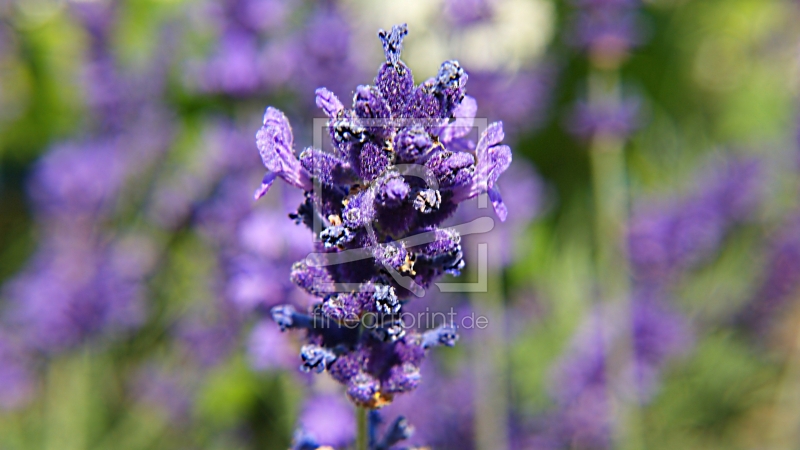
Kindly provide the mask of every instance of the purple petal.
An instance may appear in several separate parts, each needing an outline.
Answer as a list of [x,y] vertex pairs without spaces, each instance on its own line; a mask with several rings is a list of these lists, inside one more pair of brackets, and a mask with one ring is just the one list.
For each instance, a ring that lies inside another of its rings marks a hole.
[[486,130],[482,133],[476,148],[476,154],[480,162],[480,160],[482,155],[491,147],[500,143],[504,138],[503,126],[502,122],[494,122],[488,126]]
[[[293,140],[292,131],[288,121],[282,112],[272,107],[268,107],[264,116],[264,124],[256,134],[257,145],[263,163],[267,170],[284,179],[287,183],[304,190],[311,190],[313,186],[310,175],[302,166],[300,162],[293,152]],[[262,186],[262,190],[270,187]]]
[[258,200],[266,194],[276,178],[277,178],[277,174],[271,172],[267,172],[262,180],[262,183],[259,189],[257,189],[254,195],[254,200]]
[[494,210],[501,222],[505,221],[507,217],[508,211],[503,201],[499,192],[496,188],[493,187],[488,190],[488,196],[492,203]]
[[477,101],[472,97],[466,96],[453,112],[455,121],[447,125],[440,134],[440,140],[444,143],[448,143],[456,138],[460,138],[469,133],[473,126],[475,116],[477,112]]
[[[280,110],[272,107],[268,107],[265,112],[263,119],[263,125],[262,129],[270,128],[274,128],[279,131],[279,135],[282,143],[288,148],[293,148],[293,136],[291,127],[287,118]],[[261,149],[261,145],[259,145],[259,149]]]
[[325,112],[326,115],[331,118],[335,117],[344,109],[343,105],[334,93],[325,88],[320,88],[315,91],[316,97],[316,105]]
[[490,148],[488,152],[489,153],[490,163],[487,182],[487,187],[491,189],[501,174],[507,170],[511,163],[512,159],[512,155],[510,147],[503,145],[499,145]]

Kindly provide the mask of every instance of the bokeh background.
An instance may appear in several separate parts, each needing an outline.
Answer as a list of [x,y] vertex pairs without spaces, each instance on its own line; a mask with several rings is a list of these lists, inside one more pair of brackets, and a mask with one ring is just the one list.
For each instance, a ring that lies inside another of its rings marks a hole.
[[310,302],[288,279],[290,265],[311,249],[311,235],[288,219],[301,195],[279,184],[257,204],[251,198],[263,172],[253,138],[266,105],[278,106],[291,117],[297,142],[310,146],[315,88],[325,86],[347,99],[358,84],[370,84],[383,57],[376,30],[404,22],[410,26],[403,56],[419,82],[435,74],[442,59],[458,59],[469,74],[468,93],[479,101],[478,117],[504,121],[515,162],[500,181],[510,218],[490,233],[465,240],[468,266],[480,242],[489,243],[489,292],[464,295],[432,293],[415,307],[488,316],[489,328],[462,331],[458,347],[438,351],[425,363],[422,386],[385,409],[388,416],[404,413],[417,430],[411,442],[439,449],[794,449],[800,447],[800,136],[797,117],[800,70],[800,3],[787,0],[329,0],[0,0],[0,449],[287,449],[295,429],[304,428],[338,449],[351,445],[355,429],[354,411],[333,382],[298,372],[298,336],[283,334],[266,316],[271,305]]

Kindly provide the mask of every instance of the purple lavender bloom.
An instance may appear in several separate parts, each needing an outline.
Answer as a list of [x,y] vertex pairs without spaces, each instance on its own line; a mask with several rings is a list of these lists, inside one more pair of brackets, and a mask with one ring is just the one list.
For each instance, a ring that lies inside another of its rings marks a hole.
[[781,230],[773,236],[767,250],[766,262],[759,282],[750,300],[739,314],[738,322],[751,332],[763,336],[767,333],[777,314],[790,302],[800,286],[800,231],[800,217],[795,215],[788,220]]
[[13,338],[0,330],[0,411],[12,410],[25,406],[33,394],[34,388],[34,381],[33,374],[30,368],[30,362],[20,347]]
[[256,191],[255,198],[257,199],[265,195],[274,181],[278,177],[295,187],[308,191],[312,189],[311,175],[301,164],[293,152],[293,134],[287,118],[279,110],[269,107],[265,113],[262,127],[256,135],[257,143],[262,160],[267,169],[267,173],[262,181],[262,186]]
[[[464,265],[458,232],[438,226],[455,212],[459,203],[487,192],[497,214],[504,221],[507,212],[495,182],[511,163],[511,148],[500,144],[504,137],[502,123],[492,123],[469,152],[447,149],[450,144],[464,139],[476,111],[474,100],[466,97],[467,74],[455,60],[443,63],[437,75],[415,87],[411,71],[399,58],[407,28],[403,25],[379,33],[386,59],[378,71],[374,86],[358,86],[352,108],[347,110],[331,91],[317,88],[317,103],[329,117],[328,126],[336,154],[327,156],[319,150],[304,150],[299,159],[294,155],[292,131],[284,115],[274,108],[268,108],[256,141],[268,172],[256,197],[263,195],[277,177],[304,191],[306,199],[292,217],[313,229],[315,223],[323,226],[316,246],[319,254],[293,265],[291,278],[297,285],[322,301],[303,314],[288,306],[272,308],[273,319],[283,328],[306,328],[309,343],[301,348],[302,371],[327,372],[346,387],[349,398],[358,405],[374,409],[391,402],[395,395],[417,388],[420,378],[420,365],[429,347],[454,345],[457,336],[453,328],[442,327],[422,333],[407,333],[400,318],[403,297],[420,293],[443,273],[458,274]],[[346,292],[336,292],[325,286],[334,282],[352,285]],[[358,324],[368,314],[376,320],[360,334]],[[361,255],[347,261],[350,255]]]
[[313,435],[318,441],[331,446],[343,448],[354,441],[355,437],[354,431],[356,427],[354,412],[351,405],[339,396],[327,394],[329,395],[316,395],[306,400],[302,408],[298,422],[300,428]]
[[[544,182],[531,165],[523,161],[515,161],[509,168],[505,176],[506,180],[505,185],[515,187],[504,192],[503,198],[509,209],[513,212],[505,222],[495,224],[494,228],[488,233],[465,236],[463,247],[466,254],[470,256],[476,251],[478,243],[487,243],[488,247],[490,266],[496,268],[504,267],[513,263],[519,252],[519,246],[526,228],[545,209],[546,195]],[[486,199],[473,199],[462,204],[457,214],[450,220],[449,224],[465,223],[490,214]],[[482,200],[487,204],[482,206]]]
[[757,208],[761,198],[759,187],[761,177],[758,161],[745,159],[732,159],[721,163],[705,173],[695,193],[665,206],[651,204],[634,208],[628,231],[628,250],[635,276],[642,280],[665,281],[691,266],[710,257],[719,247],[726,232],[732,225],[747,220]]
[[540,67],[527,68],[515,73],[505,73],[497,71],[476,71],[470,73],[470,92],[474,97],[482,99],[481,108],[481,115],[485,117],[503,117],[506,133],[511,136],[516,136],[541,126],[545,121],[547,113],[547,108],[551,103],[556,71],[551,65],[546,63]]
[[491,19],[494,15],[493,5],[496,0],[446,0],[444,9],[446,17],[454,24],[460,26],[467,26],[471,24],[482,22]]
[[615,65],[628,54],[631,49],[642,44],[645,37],[637,11],[641,2],[637,0],[587,0],[574,2],[577,9],[568,28],[568,33],[567,41],[572,45],[591,54],[597,63],[604,65]]
[[[93,336],[113,336],[125,333],[140,326],[144,319],[143,282],[153,260],[149,257],[130,259],[129,248],[119,243],[114,246],[103,245],[69,230],[62,230],[63,234],[50,236],[25,269],[5,286],[9,303],[5,318],[11,329],[20,336],[34,349],[45,352],[55,352],[76,345]],[[148,244],[144,241],[136,245]]]
[[583,101],[577,102],[568,120],[568,130],[571,134],[584,141],[588,141],[597,136],[612,136],[619,139],[625,139],[640,127],[641,103],[639,97],[627,97],[617,104],[609,103],[590,103]]
[[289,341],[284,333],[283,333],[271,323],[263,321],[254,326],[248,341],[247,350],[251,367],[260,371],[279,369],[286,369],[294,367],[296,359],[296,355],[295,351],[291,349]]
[[164,413],[167,419],[174,424],[187,422],[191,416],[191,412],[193,404],[190,382],[177,374],[157,365],[148,365],[141,369],[135,374],[130,383],[130,389],[136,401]]
[[[686,352],[692,341],[688,325],[683,317],[667,308],[662,302],[654,300],[646,294],[644,298],[636,298],[629,316],[608,308],[594,310],[587,321],[579,328],[570,350],[554,368],[554,396],[558,409],[553,418],[553,423],[547,434],[565,444],[571,443],[582,448],[606,448],[610,443],[610,432],[612,428],[609,396],[613,390],[608,383],[608,358],[624,337],[619,334],[621,321],[630,320],[632,329],[631,342],[633,353],[627,367],[622,367],[617,375],[623,380],[616,383],[613,394],[627,401],[645,402],[650,399],[656,391],[660,372],[670,360]],[[619,387],[628,391],[618,391]]]
[[[352,425],[344,429],[341,425],[343,417],[345,423],[356,422],[351,414],[342,414],[346,411],[340,409],[342,405],[332,404],[335,400],[331,397],[321,397],[322,403],[320,412],[309,407],[303,414],[300,422],[301,426],[295,434],[291,450],[332,450],[336,448],[347,448],[346,443],[353,441],[353,434],[346,435],[341,432],[346,429],[352,429]],[[383,419],[378,411],[371,411],[369,416],[367,449],[372,450],[422,450],[429,447],[395,447],[400,443],[407,440],[414,435],[415,429],[403,416],[399,416],[395,420],[384,427]],[[336,424],[335,429],[329,426]],[[344,441],[342,437],[350,437]],[[322,414],[326,411],[330,414]],[[326,445],[320,445],[320,441]],[[325,435],[329,435],[326,439]]]

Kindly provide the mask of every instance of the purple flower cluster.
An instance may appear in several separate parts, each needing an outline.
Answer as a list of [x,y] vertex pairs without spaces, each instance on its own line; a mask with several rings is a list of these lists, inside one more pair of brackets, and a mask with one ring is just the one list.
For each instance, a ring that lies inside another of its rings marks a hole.
[[[560,443],[557,448],[573,446],[580,448],[605,448],[609,445],[612,427],[610,395],[627,401],[644,402],[650,399],[655,392],[660,372],[669,360],[686,352],[691,344],[689,325],[684,317],[647,293],[639,294],[628,312],[610,308],[599,308],[593,311],[574,339],[571,349],[554,367],[554,396],[558,409],[554,416],[549,418],[545,435],[547,441]],[[609,358],[620,345],[625,345],[626,340],[619,330],[632,329],[630,340],[632,356],[625,366],[609,366]],[[607,381],[611,370],[620,371],[614,374],[618,379],[613,387]],[[626,322],[630,323],[630,327],[620,325]]]
[[662,282],[671,280],[675,276],[693,265],[710,257],[719,248],[727,230],[733,225],[741,222],[752,216],[760,201],[760,166],[757,160],[741,158],[724,161],[704,174],[694,193],[671,204],[663,205],[649,204],[634,209],[628,232],[628,250],[634,275],[639,281]]
[[[6,293],[10,301],[4,318],[9,327],[17,332],[34,349],[45,352],[55,352],[78,344],[91,336],[119,333],[137,327],[144,319],[143,279],[152,263],[152,256],[147,250],[147,242],[140,239],[128,245],[124,242],[105,244],[78,232],[67,232],[51,237],[43,244],[26,269],[7,285]],[[137,246],[141,257],[132,252]]]
[[497,2],[494,0],[446,0],[444,7],[444,14],[454,24],[460,26],[468,26],[475,23],[479,23],[491,19],[494,15],[493,4]]
[[157,249],[153,238],[137,229],[121,229],[117,224],[130,210],[136,208],[141,190],[128,188],[132,180],[146,173],[167,148],[171,133],[161,107],[155,100],[160,94],[163,77],[153,76],[165,67],[161,53],[148,62],[145,73],[119,70],[112,48],[112,31],[118,11],[115,4],[70,4],[68,9],[85,32],[87,45],[83,74],[84,99],[89,115],[84,137],[54,144],[34,165],[28,185],[38,245],[22,270],[6,282],[2,289],[4,305],[0,322],[2,333],[0,340],[0,407],[21,407],[35,384],[27,364],[38,355],[48,357],[86,343],[102,346],[106,341],[127,335],[144,323],[146,310],[146,283],[155,265]]
[[[383,418],[379,412],[372,410],[368,416],[367,445],[368,450],[423,450],[430,447],[395,447],[400,443],[409,439],[415,432],[414,427],[401,415],[388,425],[384,427]],[[335,429],[325,429],[318,427],[314,429],[300,428],[295,434],[291,450],[333,450],[337,448],[347,448],[347,442],[340,426]],[[334,399],[330,397],[315,399],[317,403],[316,408],[309,408],[316,412],[309,414],[307,410],[302,420],[313,419],[317,424],[321,422],[331,422],[331,416],[321,416],[321,412],[344,414],[341,405],[332,403]],[[319,442],[325,442],[327,445],[320,445]],[[345,414],[346,418],[352,419],[352,417]]]
[[[396,394],[414,389],[420,381],[419,367],[429,347],[454,344],[457,337],[452,327],[441,327],[421,334],[407,333],[400,318],[403,299],[413,294],[421,295],[434,279],[446,273],[457,275],[464,266],[459,232],[438,226],[455,212],[459,203],[487,192],[497,214],[504,220],[507,213],[495,182],[511,163],[511,149],[499,143],[503,140],[502,123],[493,123],[484,130],[477,144],[464,138],[471,128],[476,108],[475,100],[465,95],[466,73],[456,61],[444,61],[437,76],[415,86],[411,71],[399,58],[407,29],[405,25],[379,32],[386,58],[372,86],[359,86],[355,91],[352,109],[347,109],[329,89],[317,89],[317,104],[328,117],[327,127],[336,152],[332,154],[308,147],[296,158],[291,127],[283,114],[270,106],[264,116],[264,124],[257,134],[257,144],[267,172],[255,198],[265,195],[277,177],[305,192],[305,200],[292,217],[317,232],[316,253],[292,266],[291,280],[313,296],[321,299],[306,315],[289,306],[272,308],[273,319],[283,328],[307,328],[309,341],[301,350],[304,371],[328,372],[347,388],[348,396],[358,405],[374,408],[389,402]],[[375,319],[362,327],[365,318]]]
[[[195,64],[192,73],[199,88],[205,92],[244,96],[266,92],[279,88],[287,88],[299,92],[319,85],[323,77],[334,86],[343,88],[353,77],[354,56],[350,49],[350,28],[336,1],[320,2],[307,10],[297,6],[298,2],[291,2],[284,0],[229,0],[221,4],[213,3],[207,9],[208,15],[214,18],[219,32],[218,43],[208,58]],[[289,15],[305,14],[301,27],[292,30]]]
[[628,97],[619,102],[602,102],[592,103],[585,101],[580,101],[575,104],[567,123],[569,132],[582,141],[588,141],[597,136],[612,136],[619,139],[624,139],[630,136],[640,125],[641,100],[637,97]]
[[508,73],[498,70],[471,71],[470,76],[470,90],[473,97],[483,99],[481,106],[481,112],[483,117],[503,117],[507,133],[513,137],[521,133],[525,133],[537,128],[543,124],[547,117],[547,109],[551,103],[556,72],[555,68],[547,64],[537,67],[527,67],[515,73]]
[[633,48],[641,44],[645,38],[637,11],[641,4],[641,0],[574,0],[573,3],[577,10],[570,23],[568,41],[572,45],[590,54],[598,64],[615,66]]
[[12,336],[0,331],[0,411],[15,409],[27,403],[31,396],[34,388],[30,361],[19,344]]
[[323,394],[313,396],[304,402],[298,421],[299,428],[316,440],[330,446],[344,448],[355,440],[356,421],[352,406],[344,399],[338,395]]
[[738,322],[750,331],[762,336],[767,333],[775,317],[793,298],[800,286],[800,216],[796,215],[788,219],[781,230],[779,230],[768,245],[764,271],[751,299],[739,314]]
[[[220,296],[233,315],[242,319],[255,315],[259,320],[253,328],[247,344],[251,366],[258,370],[265,370],[290,367],[294,361],[294,355],[290,358],[289,340],[271,324],[261,320],[274,306],[287,302],[304,307],[310,303],[310,295],[298,290],[290,280],[292,263],[308,254],[313,249],[310,233],[299,227],[285,228],[286,212],[290,209],[282,205],[295,204],[303,197],[295,191],[284,191],[279,205],[269,205],[265,208],[253,208],[249,196],[253,174],[239,171],[228,174],[223,180],[216,192],[198,209],[197,218],[200,230],[217,252],[221,271],[219,284]],[[274,231],[282,229],[280,234]]]

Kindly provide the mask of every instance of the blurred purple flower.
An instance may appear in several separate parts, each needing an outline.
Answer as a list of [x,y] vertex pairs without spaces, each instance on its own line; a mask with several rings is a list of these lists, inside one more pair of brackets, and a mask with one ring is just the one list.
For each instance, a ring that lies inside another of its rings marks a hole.
[[190,360],[203,369],[215,367],[225,361],[236,348],[239,341],[241,326],[241,320],[224,305],[215,305],[198,308],[180,319],[175,330],[175,336],[181,347]]
[[311,434],[321,443],[338,448],[344,448],[355,440],[356,421],[353,407],[339,395],[326,394],[313,396],[304,402],[298,421],[300,427]]
[[556,69],[544,63],[543,67],[525,69],[515,73],[505,73],[498,71],[474,71],[469,73],[470,97],[481,98],[480,117],[502,118],[506,131],[511,135],[515,135],[529,132],[541,126],[546,118],[547,108],[551,103]]
[[[212,192],[213,188],[224,178],[247,178],[245,169],[252,165],[255,157],[252,153],[252,143],[250,138],[227,122],[215,121],[206,125],[203,132],[200,145],[194,157],[175,172],[160,178],[155,184],[148,208],[148,215],[158,224],[165,228],[172,229],[187,222]],[[249,208],[241,202],[237,202],[243,212]]]
[[584,51],[588,52],[597,63],[616,65],[621,59],[625,58],[631,49],[640,45],[645,41],[646,36],[637,10],[641,6],[641,2],[637,0],[588,0],[574,2],[576,9],[567,26],[567,42],[572,45]]
[[247,352],[251,366],[256,370],[263,371],[279,369],[295,369],[298,363],[297,350],[291,346],[286,334],[282,333],[279,328],[271,321],[264,320],[257,323],[253,328],[250,335],[247,346]]
[[172,372],[161,366],[150,364],[139,370],[132,378],[130,385],[130,390],[134,399],[152,409],[160,410],[172,424],[184,423],[191,417],[192,403],[192,395],[189,381],[177,373]]
[[[11,329],[20,336],[34,349],[46,352],[54,352],[76,345],[93,336],[112,337],[137,328],[144,321],[145,306],[143,294],[143,282],[153,259],[148,256],[129,258],[128,249],[120,242],[111,245],[96,243],[93,239],[77,233],[70,232],[62,235],[52,235],[43,243],[26,268],[6,285],[5,291],[9,301],[5,319]],[[140,250],[147,248],[147,241],[140,241],[137,245],[144,245]]]
[[[463,236],[463,247],[466,254],[474,256],[478,243],[488,243],[489,266],[498,269],[510,265],[520,255],[519,248],[524,232],[537,216],[543,212],[546,200],[545,184],[533,167],[525,161],[514,161],[507,171],[501,189],[504,201],[511,212],[505,222],[496,222],[489,233]],[[449,226],[466,223],[480,217],[486,217],[491,215],[487,199],[482,201],[487,204],[480,208],[482,199],[472,199],[461,204],[457,214],[447,222]],[[504,186],[514,187],[504,190]]]
[[126,177],[125,161],[119,157],[117,149],[121,142],[116,139],[100,139],[86,143],[69,143],[57,145],[36,164],[30,184],[30,194],[38,208],[49,215],[90,216],[102,215],[114,206]]
[[612,136],[619,139],[627,139],[641,124],[641,100],[637,97],[626,97],[617,104],[609,103],[591,103],[584,101],[577,102],[567,121],[567,129],[574,136],[584,141],[588,141],[597,136]]
[[[357,81],[358,71],[354,71],[356,56],[350,50],[350,27],[336,2],[320,2],[307,9],[300,8],[290,2],[279,0],[237,0],[208,10],[209,15],[219,20],[220,37],[216,46],[206,59],[191,64],[190,75],[201,90],[208,93],[223,93],[234,96],[265,95],[282,88],[301,94],[314,89],[324,83],[333,88],[342,89]],[[286,19],[291,14],[303,14],[299,26],[291,27]],[[312,107],[311,97],[302,97],[308,99],[307,105]]]
[[446,0],[444,7],[445,16],[454,24],[458,26],[467,26],[474,23],[486,21],[494,16],[493,4],[496,3],[496,0]]
[[782,228],[771,239],[767,247],[766,259],[760,279],[750,300],[739,313],[738,322],[756,335],[765,336],[778,315],[788,303],[792,301],[800,286],[800,216],[794,215],[788,219]]
[[256,91],[260,86],[260,76],[257,65],[259,51],[256,38],[248,34],[237,31],[229,31],[219,40],[218,47],[214,55],[207,61],[202,74],[201,86],[205,91],[215,92],[219,91],[234,95],[246,96]]
[[448,374],[431,362],[422,366],[422,375],[425,381],[413,395],[401,397],[384,409],[388,415],[401,415],[412,419],[415,427],[414,435],[408,440],[409,444],[422,446],[428,445],[434,448],[473,449],[475,444],[473,424],[475,411],[474,390],[471,371],[465,366]]
[[11,336],[0,330],[0,411],[12,410],[25,406],[34,394],[35,382],[34,374],[30,367],[31,362]]
[[750,219],[755,212],[761,199],[760,183],[761,177],[760,165],[756,159],[733,158],[721,162],[705,172],[697,184],[694,192],[684,198],[661,205],[650,200],[634,208],[628,231],[628,250],[634,273],[639,279],[662,282],[670,279],[689,267],[712,256],[719,247],[728,229],[735,224]]
[[[553,395],[558,409],[550,419],[552,424],[545,434],[564,443],[579,443],[579,448],[605,448],[610,444],[611,416],[609,398],[612,392],[621,401],[645,402],[652,398],[658,386],[660,373],[670,360],[686,352],[692,343],[690,328],[685,318],[645,294],[643,298],[635,299],[629,316],[619,309],[596,308],[579,328],[570,349],[553,368]],[[609,356],[625,341],[619,330],[628,329],[619,325],[627,320],[631,320],[632,334],[630,344],[633,348],[632,361],[628,361],[626,367],[618,367],[616,388],[608,385],[609,369],[607,365]]]

